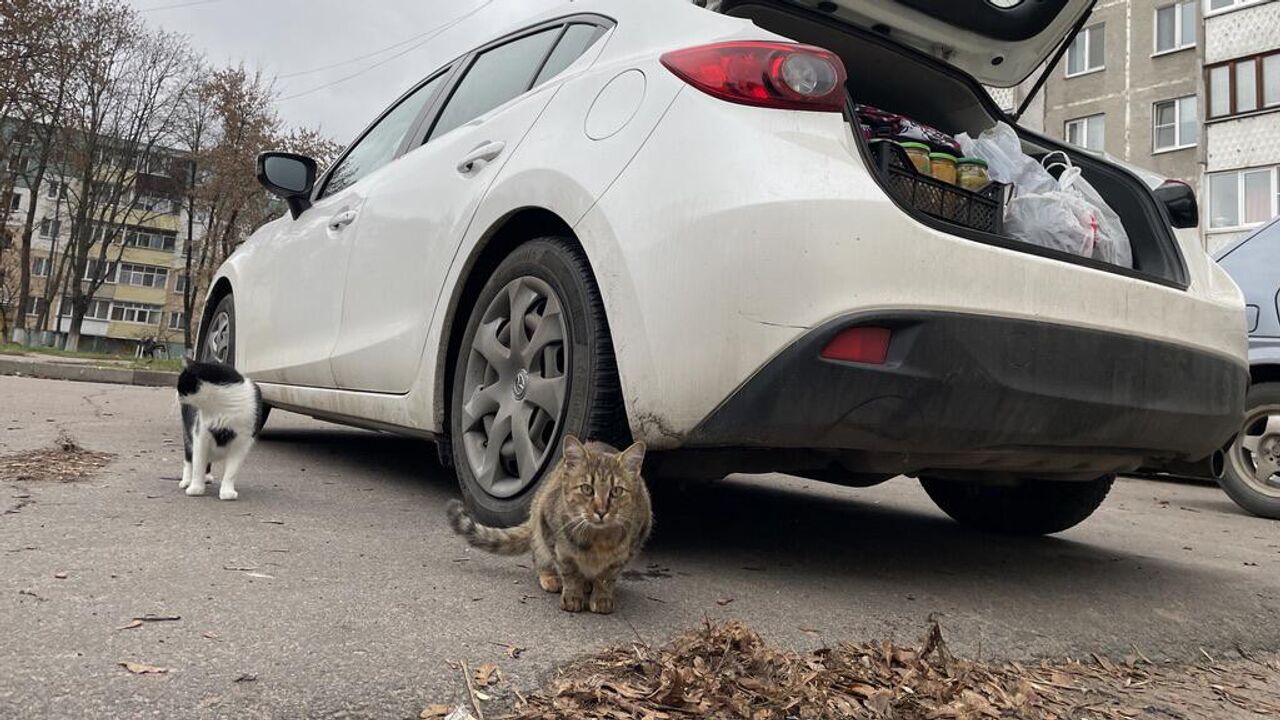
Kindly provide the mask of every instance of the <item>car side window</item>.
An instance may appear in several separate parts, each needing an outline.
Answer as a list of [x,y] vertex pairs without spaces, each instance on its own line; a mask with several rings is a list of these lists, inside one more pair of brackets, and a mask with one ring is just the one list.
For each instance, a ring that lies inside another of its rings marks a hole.
[[410,130],[419,114],[443,84],[448,73],[444,71],[425,83],[403,99],[356,143],[330,174],[320,197],[335,194],[391,161],[405,136]]
[[535,87],[563,72],[567,68],[604,34],[604,29],[596,25],[579,23],[571,25],[567,28],[533,83]]
[[528,90],[561,31],[561,27],[555,27],[505,43],[479,54],[446,103],[430,134],[429,139],[442,135],[472,120]]

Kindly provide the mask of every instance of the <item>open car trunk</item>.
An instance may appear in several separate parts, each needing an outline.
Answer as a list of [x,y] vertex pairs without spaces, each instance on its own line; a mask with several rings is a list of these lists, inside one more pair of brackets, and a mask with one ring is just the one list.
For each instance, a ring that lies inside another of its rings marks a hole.
[[[1001,121],[1016,127],[1024,153],[1038,159],[1051,152],[1063,151],[1119,217],[1130,242],[1133,260],[1132,269],[1036,245],[999,234],[965,227],[899,204],[923,222],[950,233],[980,241],[1183,288],[1188,284],[1187,272],[1167,218],[1147,186],[1130,172],[1087,152],[1017,127],[990,99],[985,90],[973,78],[948,65],[877,34],[854,27],[821,14],[767,0],[724,1],[719,8],[723,13],[752,20],[757,26],[802,43],[823,47],[840,56],[848,71],[847,89],[852,103],[873,106],[911,118],[953,136],[964,132],[975,138]],[[856,132],[865,157],[872,163],[862,132]],[[888,178],[877,172],[883,183]]]

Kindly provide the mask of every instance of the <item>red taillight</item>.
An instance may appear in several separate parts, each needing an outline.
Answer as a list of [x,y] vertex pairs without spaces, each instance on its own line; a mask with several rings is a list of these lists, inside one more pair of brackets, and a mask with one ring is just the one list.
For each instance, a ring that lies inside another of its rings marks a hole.
[[825,346],[820,355],[826,359],[869,364],[883,364],[886,360],[891,337],[891,330],[879,327],[853,327],[841,331]]
[[774,108],[840,112],[844,110],[846,73],[842,61],[831,52],[812,46],[779,42],[742,41],[718,43],[670,52],[663,55],[660,61],[673,73],[700,90],[718,98],[735,103]]

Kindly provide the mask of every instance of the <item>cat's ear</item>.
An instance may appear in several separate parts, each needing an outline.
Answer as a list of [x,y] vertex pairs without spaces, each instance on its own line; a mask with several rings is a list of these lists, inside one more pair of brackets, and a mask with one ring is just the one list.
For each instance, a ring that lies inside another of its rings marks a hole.
[[646,450],[646,445],[642,442],[635,442],[619,455],[619,460],[624,471],[633,476],[639,476],[641,471]]
[[573,434],[567,434],[564,439],[562,445],[562,457],[566,467],[577,467],[585,463],[587,451],[582,442]]

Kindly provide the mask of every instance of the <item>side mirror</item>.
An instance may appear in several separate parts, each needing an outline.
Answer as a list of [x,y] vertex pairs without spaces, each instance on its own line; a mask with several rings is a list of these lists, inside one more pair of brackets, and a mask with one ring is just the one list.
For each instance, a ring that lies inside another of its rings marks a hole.
[[1167,180],[1152,192],[1165,207],[1173,227],[1181,229],[1196,228],[1199,223],[1197,199],[1193,190],[1188,184],[1175,180]]
[[269,192],[282,198],[286,201],[294,219],[311,206],[310,197],[317,175],[317,163],[312,159],[302,155],[280,152],[266,152],[258,155],[256,171],[257,179]]

